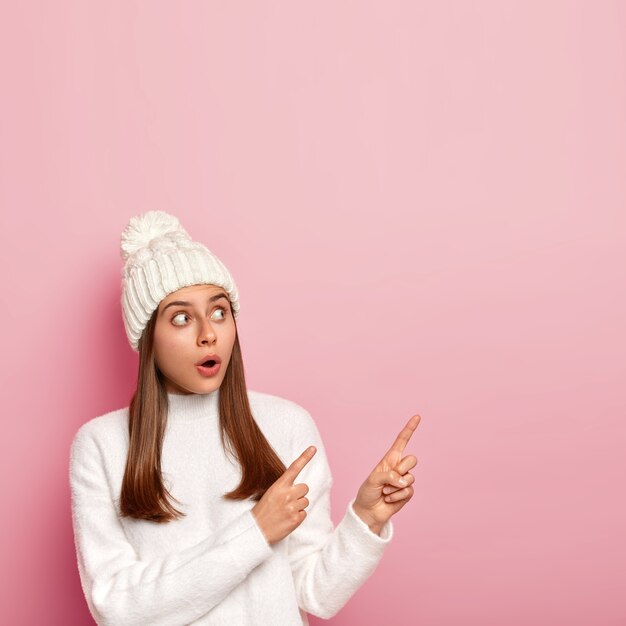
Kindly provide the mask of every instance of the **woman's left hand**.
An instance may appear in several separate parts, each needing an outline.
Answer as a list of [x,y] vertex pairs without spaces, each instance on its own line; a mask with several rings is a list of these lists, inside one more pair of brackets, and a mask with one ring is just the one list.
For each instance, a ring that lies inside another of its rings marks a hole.
[[414,477],[409,471],[417,464],[417,459],[413,454],[402,458],[404,449],[421,420],[420,415],[414,415],[396,438],[393,444],[360,487],[353,506],[354,510],[364,522],[377,531],[412,498]]

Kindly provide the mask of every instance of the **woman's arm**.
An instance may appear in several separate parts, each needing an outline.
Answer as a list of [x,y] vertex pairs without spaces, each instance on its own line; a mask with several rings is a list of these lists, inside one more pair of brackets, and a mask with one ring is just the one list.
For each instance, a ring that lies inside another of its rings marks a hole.
[[81,584],[90,610],[99,625],[163,625],[188,624],[206,613],[221,602],[254,568],[272,554],[272,548],[265,538],[252,513],[248,510],[200,542],[183,550],[150,560],[140,560],[126,536],[110,497],[98,446],[88,431],[80,428],[71,445],[70,462],[70,478],[73,528]]
[[313,418],[306,410],[302,409],[303,415],[299,430],[296,434],[294,452],[312,444],[317,447],[316,455],[300,475],[298,481],[306,483],[310,488],[306,496],[310,503],[306,509],[307,517],[288,537],[289,557],[299,606],[312,615],[326,619],[335,615],[374,571],[393,535],[393,528],[391,520],[381,527],[380,534],[374,533],[352,508],[354,498],[349,502],[342,521],[334,529],[330,514],[330,493],[333,480],[322,440]]

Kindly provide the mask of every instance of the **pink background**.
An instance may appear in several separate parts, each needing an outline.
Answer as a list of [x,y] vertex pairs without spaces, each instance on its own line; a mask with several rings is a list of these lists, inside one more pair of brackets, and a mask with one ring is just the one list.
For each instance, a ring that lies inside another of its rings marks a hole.
[[0,15],[0,156],[3,424],[0,470],[3,477],[3,624],[92,624],[80,586],[71,529],[68,477],[69,443],[80,423],[129,403],[138,365],[124,335],[120,306],[119,234],[130,216],[153,208],[169,211],[224,261],[239,284],[242,308],[239,325],[249,387],[295,400],[312,412],[323,435],[335,478],[332,516],[337,524],[349,499],[413,413],[423,418],[406,452],[418,456],[414,498],[393,518],[396,535],[377,570],[332,622],[339,625],[418,624],[426,626],[626,625],[625,382],[626,10],[621,2],[322,2],[310,3],[140,2],[5,2]]

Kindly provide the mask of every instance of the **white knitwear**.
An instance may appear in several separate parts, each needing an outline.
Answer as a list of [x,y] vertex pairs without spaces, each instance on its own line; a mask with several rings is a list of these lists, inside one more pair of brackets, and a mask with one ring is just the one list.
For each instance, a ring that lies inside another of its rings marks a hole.
[[169,408],[162,454],[162,476],[184,518],[164,524],[120,516],[117,509],[129,445],[128,406],[86,421],[77,431],[71,444],[69,471],[74,538],[81,584],[90,612],[98,625],[114,626],[238,625],[300,626],[309,624],[307,613],[326,619],[334,616],[373,573],[394,533],[390,519],[376,535],[353,509],[354,497],[348,504],[341,521],[335,528],[330,516],[330,493],[333,480],[322,439],[311,414],[294,402],[266,393],[247,391],[255,421],[287,468],[311,444],[318,450],[294,481],[309,485],[307,515],[301,524],[283,539],[270,545],[251,511],[256,501],[229,501],[221,497],[240,483],[240,465],[223,449],[219,435],[219,389],[208,394],[168,394]]
[[151,316],[165,296],[184,287],[197,284],[212,284],[223,287],[230,299],[234,317],[237,319],[240,306],[237,286],[225,265],[203,244],[192,240],[177,218],[163,211],[149,211],[130,219],[121,236],[120,254],[125,263],[122,273],[122,292],[121,301],[125,330],[132,349],[138,353],[138,342]]

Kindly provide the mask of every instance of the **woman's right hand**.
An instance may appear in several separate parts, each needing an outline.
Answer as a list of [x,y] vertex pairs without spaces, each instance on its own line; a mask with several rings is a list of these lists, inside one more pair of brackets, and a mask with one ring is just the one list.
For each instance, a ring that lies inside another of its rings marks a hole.
[[289,534],[303,522],[307,515],[304,509],[309,505],[309,500],[305,496],[309,489],[306,483],[292,484],[300,472],[314,456],[317,450],[314,446],[309,446],[266,491],[261,498],[251,510],[269,544],[279,541]]

